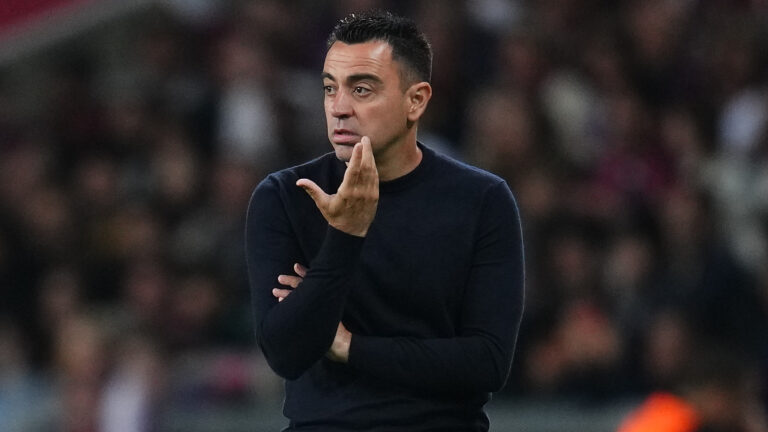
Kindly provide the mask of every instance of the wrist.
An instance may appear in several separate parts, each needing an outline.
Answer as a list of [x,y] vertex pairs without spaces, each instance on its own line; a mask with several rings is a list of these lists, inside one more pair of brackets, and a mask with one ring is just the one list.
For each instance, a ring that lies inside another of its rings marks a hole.
[[352,334],[341,324],[340,324],[335,337],[329,350],[326,355],[330,360],[341,363],[347,363],[349,358],[349,354],[351,343]]
[[340,224],[328,223],[337,230],[353,236],[360,237],[364,237],[367,235],[368,227],[363,228],[359,227],[355,227],[345,226],[344,224]]
[[338,355],[339,353],[339,361],[343,363],[348,363],[349,357],[349,353],[351,342],[352,333],[347,333],[340,341],[340,345]]

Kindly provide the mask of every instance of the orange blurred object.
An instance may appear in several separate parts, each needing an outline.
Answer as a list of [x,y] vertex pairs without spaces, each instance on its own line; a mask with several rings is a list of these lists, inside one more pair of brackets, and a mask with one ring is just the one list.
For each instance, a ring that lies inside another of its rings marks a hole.
[[694,432],[699,424],[698,416],[694,408],[681,398],[668,393],[653,393],[643,404],[629,415],[620,426],[617,432]]

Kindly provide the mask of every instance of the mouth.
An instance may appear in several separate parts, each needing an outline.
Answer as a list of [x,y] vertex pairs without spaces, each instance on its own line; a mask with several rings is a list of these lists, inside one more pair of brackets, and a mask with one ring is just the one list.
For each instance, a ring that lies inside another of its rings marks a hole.
[[352,146],[359,142],[361,138],[358,134],[346,129],[334,129],[332,136],[332,143],[342,145]]

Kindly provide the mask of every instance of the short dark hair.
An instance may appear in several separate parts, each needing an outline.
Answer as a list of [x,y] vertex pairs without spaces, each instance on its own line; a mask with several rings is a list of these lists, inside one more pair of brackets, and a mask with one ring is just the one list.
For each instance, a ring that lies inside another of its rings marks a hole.
[[432,60],[432,52],[431,47],[424,34],[419,31],[415,23],[410,19],[398,16],[386,11],[375,10],[361,13],[353,13],[340,20],[334,28],[327,41],[327,50],[337,41],[347,44],[361,43],[378,40],[386,42],[392,47],[392,58],[402,63],[405,67],[400,75],[404,85],[420,81],[430,82],[431,78]]

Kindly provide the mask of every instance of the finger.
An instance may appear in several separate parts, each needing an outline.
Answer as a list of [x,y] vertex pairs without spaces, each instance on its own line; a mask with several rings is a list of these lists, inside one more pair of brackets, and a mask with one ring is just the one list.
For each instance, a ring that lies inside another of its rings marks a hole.
[[299,286],[303,279],[301,277],[289,275],[279,275],[278,278],[278,282],[283,285],[290,286],[295,289]]
[[307,268],[298,263],[294,263],[294,270],[301,278],[305,278],[307,273]]
[[353,152],[350,160],[349,167],[354,167],[352,168],[358,169],[362,160],[363,146],[361,142],[357,142],[353,148]]
[[361,182],[369,186],[374,184],[378,185],[378,173],[372,149],[372,145],[369,137],[365,136],[361,140],[362,149],[361,172]]
[[363,145],[358,142],[352,150],[352,157],[349,161],[346,172],[344,170],[344,177],[339,188],[339,192],[356,188],[361,182],[361,168],[360,163],[363,158]]
[[275,288],[272,291],[273,296],[277,298],[279,302],[280,301],[281,301],[291,294],[291,290],[287,289],[283,289]]
[[358,183],[359,181],[361,167],[362,153],[362,145],[358,142],[354,147],[350,161],[344,174],[344,177],[339,189],[340,191],[345,187],[351,187]]
[[317,206],[321,209],[325,209],[330,196],[324,192],[316,183],[308,179],[302,178],[297,181],[296,185],[304,189],[307,193],[313,200]]
[[366,167],[371,165],[375,167],[375,163],[373,154],[372,149],[372,145],[369,137],[365,136],[361,138],[362,151],[361,158],[362,158],[361,162],[362,166]]

